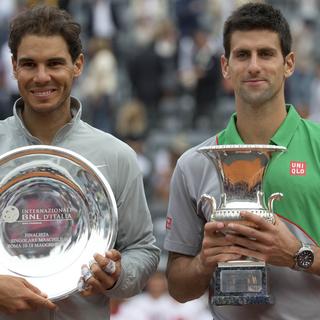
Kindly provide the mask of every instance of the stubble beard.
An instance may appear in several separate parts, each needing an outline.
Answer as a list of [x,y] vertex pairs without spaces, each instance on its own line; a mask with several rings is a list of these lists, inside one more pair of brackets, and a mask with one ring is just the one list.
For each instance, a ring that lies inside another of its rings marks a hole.
[[276,90],[271,90],[271,88],[261,91],[249,91],[242,88],[242,90],[240,87],[239,95],[244,103],[252,106],[257,107],[261,106],[274,99],[275,96],[279,93],[280,89]]

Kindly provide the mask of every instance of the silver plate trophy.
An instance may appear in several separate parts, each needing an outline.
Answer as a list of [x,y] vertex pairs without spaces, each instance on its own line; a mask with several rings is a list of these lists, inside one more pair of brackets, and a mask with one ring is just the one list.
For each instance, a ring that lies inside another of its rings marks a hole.
[[[270,145],[217,145],[219,146],[203,147],[197,150],[206,156],[214,165],[220,177],[220,185],[221,195],[219,200],[207,194],[202,195],[199,204],[209,203],[211,210],[210,221],[222,221],[227,223],[232,221],[238,223],[247,224],[240,216],[240,211],[249,211],[262,217],[270,223],[274,223],[273,202],[282,198],[282,193],[274,193],[269,198],[266,206],[264,202],[264,194],[262,188],[262,180],[266,169],[270,159],[274,158],[286,150],[285,147]],[[242,260],[219,263],[217,267],[210,286],[210,305],[233,305],[256,304],[269,304],[273,302],[268,289],[266,262],[256,260],[252,258],[245,258]]]
[[4,274],[24,277],[31,283],[47,294],[50,299],[55,300],[63,299],[77,290],[77,284],[81,274],[81,266],[88,263],[96,252],[103,254],[114,246],[117,230],[117,207],[112,191],[107,181],[100,171],[90,162],[78,154],[63,148],[39,145],[18,148],[3,154],[0,158],[0,221],[1,231],[0,254],[0,274]]

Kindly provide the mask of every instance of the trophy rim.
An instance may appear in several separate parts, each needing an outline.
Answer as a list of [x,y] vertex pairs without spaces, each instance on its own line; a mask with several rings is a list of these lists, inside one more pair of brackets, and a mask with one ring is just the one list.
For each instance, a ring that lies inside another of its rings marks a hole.
[[[15,148],[0,155],[0,167],[5,164],[20,157],[36,155],[44,156],[44,155],[60,157],[73,163],[88,171],[96,179],[103,189],[108,199],[112,214],[112,219],[110,219],[110,231],[105,238],[103,238],[105,250],[109,250],[114,247],[116,240],[118,229],[118,213],[116,201],[111,186],[100,170],[90,161],[78,153],[63,147],[39,144],[41,145],[24,146]],[[47,277],[42,276],[38,277],[23,275],[5,268],[0,265],[0,273],[15,276],[21,276],[34,285],[38,287],[43,291],[48,293],[48,297],[53,301],[63,299],[67,297],[78,290],[77,285],[81,275],[81,265],[77,265],[77,261],[73,261],[72,265],[68,266],[66,272],[64,269],[54,274]],[[64,281],[64,272],[69,276],[73,272],[68,269],[73,269],[75,283],[64,290],[47,290],[41,287],[44,278],[52,278],[52,283],[59,274],[62,278],[59,280]],[[78,263],[89,254],[87,251],[78,257]],[[75,272],[74,264],[78,267],[77,272]],[[92,258],[96,251],[91,254]],[[0,182],[2,183],[3,178]]]

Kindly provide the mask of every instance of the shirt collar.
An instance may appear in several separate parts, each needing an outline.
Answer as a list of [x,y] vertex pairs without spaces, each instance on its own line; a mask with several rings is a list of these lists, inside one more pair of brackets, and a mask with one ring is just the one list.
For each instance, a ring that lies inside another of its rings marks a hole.
[[231,117],[226,127],[223,131],[219,133],[217,139],[217,143],[221,145],[226,144],[244,144],[244,143],[237,130],[236,126],[237,116],[235,112]]
[[[301,118],[298,113],[292,105],[287,105],[287,115],[285,119],[281,125],[270,140],[270,144],[273,144],[286,147],[288,146],[300,122]],[[218,139],[217,137],[218,144],[244,144],[244,143],[237,130],[236,123],[237,117],[235,112],[231,117],[231,118],[226,128],[222,132],[218,134]]]

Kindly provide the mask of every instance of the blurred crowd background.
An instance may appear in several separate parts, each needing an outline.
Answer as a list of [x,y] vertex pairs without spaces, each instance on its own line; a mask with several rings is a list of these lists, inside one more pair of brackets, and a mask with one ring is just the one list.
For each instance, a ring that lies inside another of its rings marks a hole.
[[[84,72],[74,85],[73,94],[83,102],[83,119],[96,127],[113,134],[128,143],[136,151],[144,177],[146,193],[151,212],[158,245],[162,249],[165,230],[165,220],[170,178],[177,159],[185,150],[223,129],[234,110],[233,90],[230,84],[221,77],[220,66],[220,57],[223,52],[222,41],[223,22],[233,9],[248,1],[242,0],[50,0],[45,1],[19,0],[0,0],[0,120],[11,115],[13,103],[19,95],[11,68],[11,58],[7,43],[8,24],[12,16],[27,7],[39,4],[48,4],[60,7],[70,12],[81,25],[86,64]],[[296,71],[286,84],[286,102],[294,104],[302,116],[320,122],[320,46],[316,44],[320,37],[320,0],[267,0],[258,2],[266,2],[280,8],[290,23],[296,55]],[[211,319],[205,298],[182,305],[171,300],[168,296],[163,272],[166,262],[166,255],[163,251],[158,273],[150,281],[144,293],[128,301],[112,301],[113,311],[112,319],[167,320]]]

